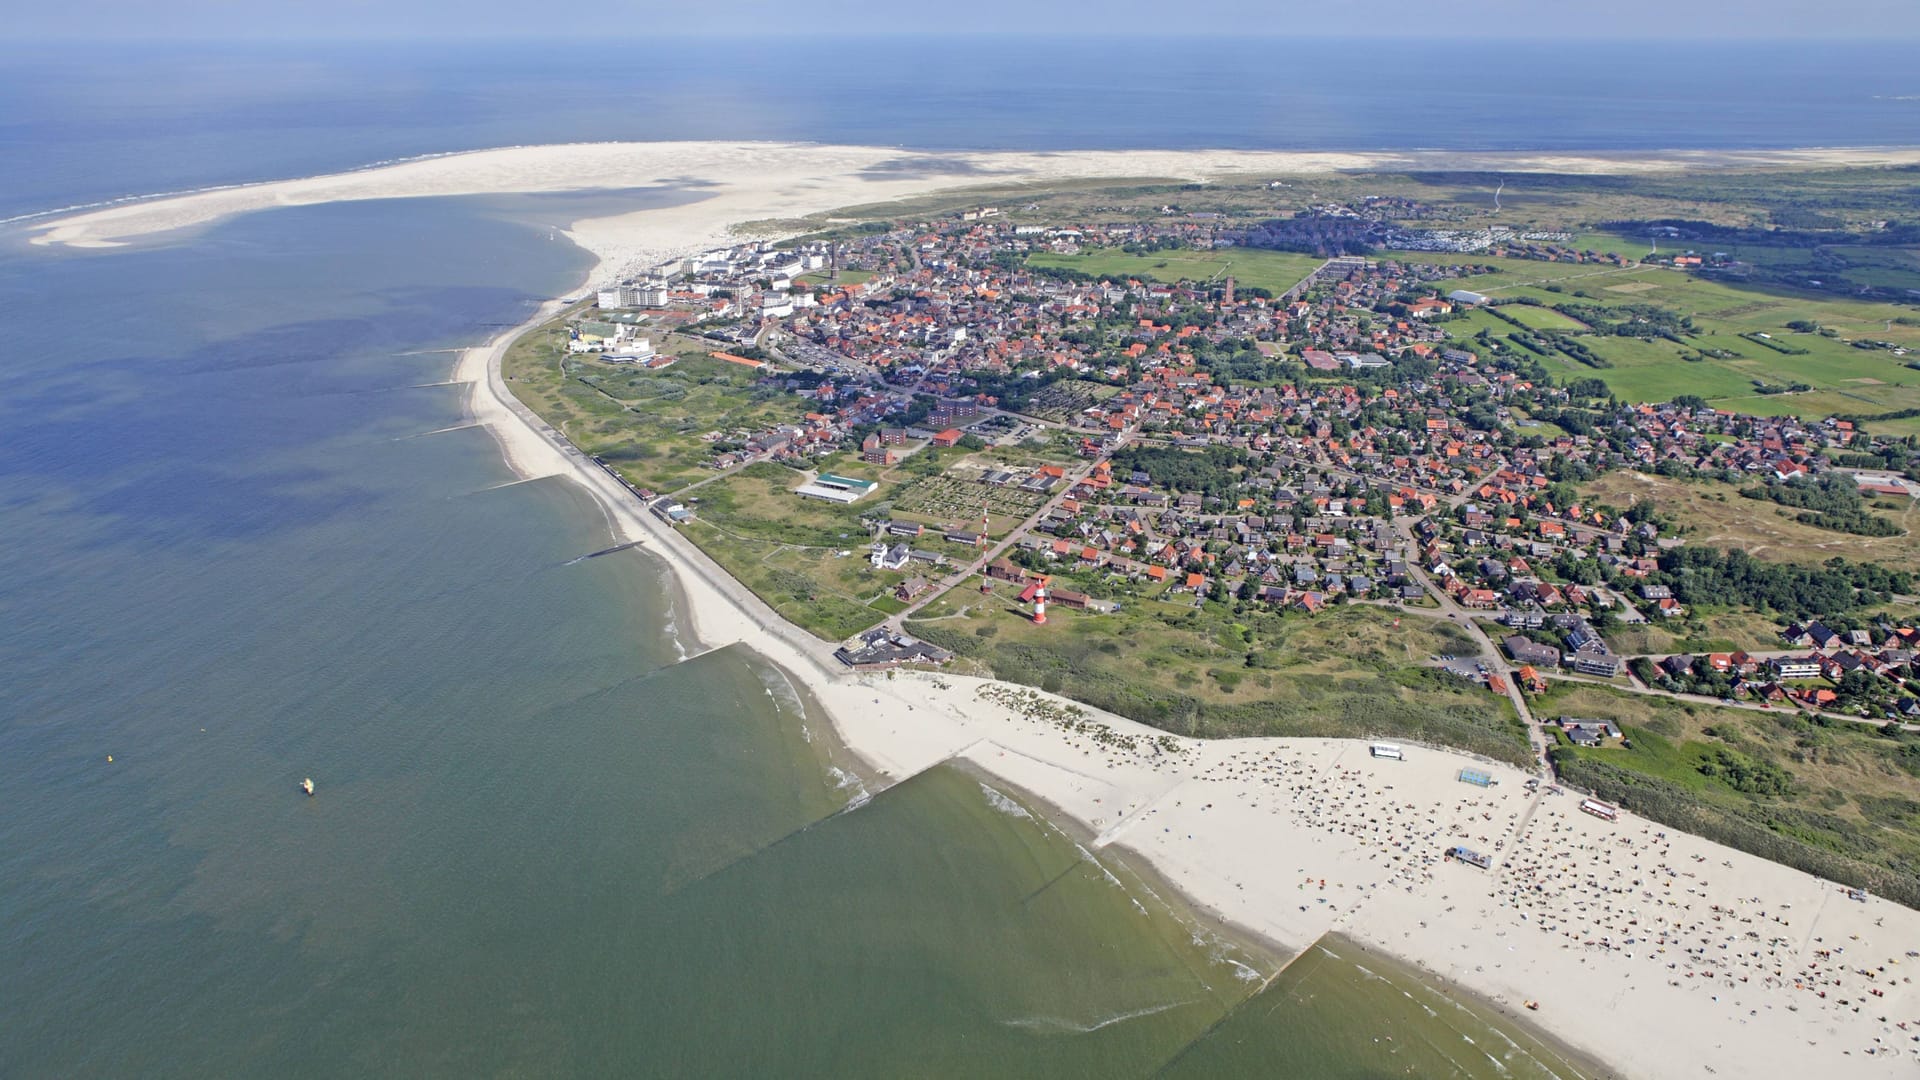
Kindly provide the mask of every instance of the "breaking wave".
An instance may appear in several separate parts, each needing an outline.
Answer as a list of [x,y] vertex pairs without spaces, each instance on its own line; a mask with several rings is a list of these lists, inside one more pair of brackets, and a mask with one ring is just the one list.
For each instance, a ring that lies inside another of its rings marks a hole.
[[1003,793],[983,782],[979,786],[989,805],[999,812],[1018,819],[1033,820],[1033,814],[1019,803]]
[[1191,1003],[1191,1000],[1184,1000],[1116,1014],[1086,1023],[1081,1023],[1061,1018],[1049,1017],[1028,1017],[1002,1021],[1008,1025],[1046,1033],[1077,1034],[1091,1033],[1115,1024],[1160,1013]]

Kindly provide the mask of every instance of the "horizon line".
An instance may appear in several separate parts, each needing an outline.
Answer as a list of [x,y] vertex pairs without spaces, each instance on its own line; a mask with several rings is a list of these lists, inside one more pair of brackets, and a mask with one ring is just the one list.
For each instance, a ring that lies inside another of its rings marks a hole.
[[[1392,35],[1249,29],[1157,30],[1151,33],[1118,31],[1085,32],[1068,29],[1012,30],[881,29],[849,32],[744,32],[728,29],[677,28],[668,30],[600,33],[597,40],[615,42],[695,40],[706,41],[816,43],[932,38],[991,41],[1104,40],[1255,41],[1315,41],[1396,44],[1429,42],[1572,46],[1581,45],[1655,47],[1661,46],[1822,44],[1899,45],[1920,42],[1920,28],[1892,33],[1817,35],[1801,33],[1783,36],[1670,33],[1651,38],[1534,33],[1482,34],[1437,32]],[[78,28],[70,32],[16,34],[0,45],[0,53],[46,44],[105,46],[140,45],[245,45],[510,44],[575,40],[575,36],[561,31],[491,31],[449,35],[445,30],[329,35],[248,32],[120,35]]]

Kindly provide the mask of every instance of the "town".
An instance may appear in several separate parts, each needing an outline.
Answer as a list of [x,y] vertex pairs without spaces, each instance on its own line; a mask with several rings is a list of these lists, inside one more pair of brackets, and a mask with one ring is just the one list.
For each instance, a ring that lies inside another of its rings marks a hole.
[[[1650,340],[1707,356],[1729,338],[1779,353],[1798,330],[1726,332],[1650,302],[1652,285],[1601,296],[1582,288],[1494,289],[1522,263],[1684,276],[1723,270],[1731,260],[1648,260],[1571,246],[1571,232],[1420,227],[1426,206],[1314,206],[1308,229],[1360,225],[1395,248],[1385,256],[1245,248],[1261,234],[1167,205],[1149,220],[1047,223],[991,205],[780,244],[752,242],[676,260],[604,289],[564,317],[565,346],[580,386],[620,405],[636,425],[666,423],[661,409],[722,387],[726,406],[677,419],[656,445],[592,447],[600,462],[784,616],[831,642],[853,668],[952,663],[1053,689],[1162,727],[1246,714],[1243,678],[1272,687],[1275,645],[1317,620],[1403,648],[1434,680],[1418,690],[1452,716],[1395,725],[1389,708],[1356,735],[1423,738],[1588,779],[1659,735],[1726,729],[1698,717],[1778,712],[1904,747],[1920,712],[1911,576],[1899,557],[1776,564],[1689,538],[1699,528],[1661,497],[1634,498],[1632,485],[1685,485],[1690,498],[1776,515],[1805,534],[1906,539],[1901,525],[1917,494],[1914,441],[1843,415],[1741,412],[1693,394],[1629,401],[1606,380],[1616,348]],[[1048,658],[1062,635],[1113,633],[1118,657],[1140,633],[1195,636],[1165,684],[1120,697],[1093,687],[1102,657]],[[1220,649],[1223,627],[1250,640],[1243,672],[1190,660]],[[1186,632],[1174,618],[1213,620]]]

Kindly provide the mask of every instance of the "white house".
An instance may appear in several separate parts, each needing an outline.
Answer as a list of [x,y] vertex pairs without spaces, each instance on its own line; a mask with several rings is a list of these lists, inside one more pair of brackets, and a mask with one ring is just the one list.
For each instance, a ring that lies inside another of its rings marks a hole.
[[872,545],[870,556],[871,565],[877,569],[896,570],[903,568],[910,559],[910,550],[906,544],[895,544],[890,547],[884,542],[877,542]]

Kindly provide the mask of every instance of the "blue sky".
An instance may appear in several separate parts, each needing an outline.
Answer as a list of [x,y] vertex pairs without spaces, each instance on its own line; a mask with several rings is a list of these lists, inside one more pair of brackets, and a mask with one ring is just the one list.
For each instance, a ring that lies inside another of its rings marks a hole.
[[8,36],[18,40],[53,37],[109,37],[134,39],[367,37],[388,39],[565,36],[585,44],[602,35],[643,36],[652,33],[755,33],[778,36],[940,32],[1024,35],[1096,32],[1140,36],[1223,33],[1242,35],[1495,39],[1502,38],[1575,38],[1591,40],[1824,39],[1920,40],[1920,0],[1553,0],[1092,0],[969,0],[961,4],[864,0],[605,0],[562,8],[511,0],[62,0],[58,3],[16,4],[8,16]]

